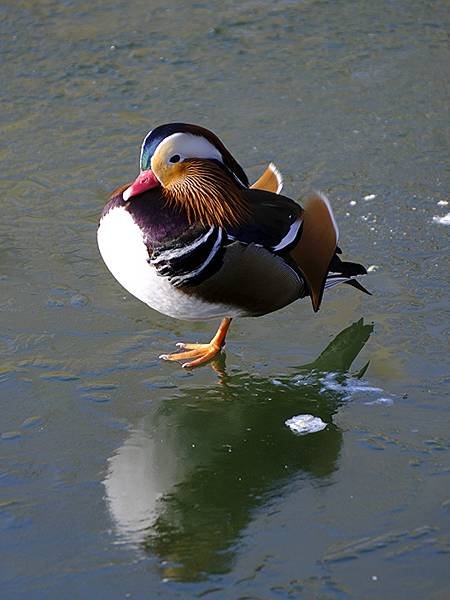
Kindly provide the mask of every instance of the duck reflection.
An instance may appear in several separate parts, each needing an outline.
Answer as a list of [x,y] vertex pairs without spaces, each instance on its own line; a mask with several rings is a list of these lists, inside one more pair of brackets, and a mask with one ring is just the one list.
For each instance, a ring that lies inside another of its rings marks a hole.
[[[342,391],[321,392],[323,373],[333,371],[345,375],[371,334],[373,328],[360,320],[341,332],[313,363],[295,368],[293,376],[272,380],[241,374],[223,377],[222,384],[206,389],[189,389],[154,405],[139,427],[109,461],[108,473],[104,482],[110,511],[121,539],[157,555],[161,561],[164,576],[175,580],[194,581],[214,573],[224,573],[230,568],[240,533],[251,520],[253,511],[276,495],[295,477],[326,478],[335,471],[343,436],[332,423],[332,417],[342,401]],[[283,424],[288,417],[310,412],[329,424],[321,433],[298,437]]]

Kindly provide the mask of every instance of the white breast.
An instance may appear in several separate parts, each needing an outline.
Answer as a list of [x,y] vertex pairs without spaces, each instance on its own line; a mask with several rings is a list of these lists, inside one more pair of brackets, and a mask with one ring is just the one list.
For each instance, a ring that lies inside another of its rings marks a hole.
[[103,259],[110,271],[120,284],[132,294],[152,308],[166,315],[176,318],[190,320],[200,320],[226,316],[237,316],[237,310],[225,305],[206,303],[199,299],[184,293],[172,285],[167,278],[159,275],[153,266],[146,261],[149,257],[141,229],[136,224],[128,211],[122,207],[117,207],[110,210],[101,220],[97,236],[99,249]]

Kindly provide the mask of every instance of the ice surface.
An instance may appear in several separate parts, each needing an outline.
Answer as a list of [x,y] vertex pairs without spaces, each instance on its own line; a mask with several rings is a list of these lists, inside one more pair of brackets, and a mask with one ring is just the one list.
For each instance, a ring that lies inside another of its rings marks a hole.
[[365,402],[366,405],[387,405],[389,406],[393,404],[393,400],[390,398],[381,397],[375,400]]
[[366,401],[365,404],[394,404],[394,399],[381,395],[385,393],[382,388],[368,384],[365,380],[352,377],[347,377],[343,378],[337,373],[330,372],[324,375],[320,380],[322,385],[321,392],[329,391],[341,393],[342,395],[341,400],[350,401],[358,398],[362,399],[373,398],[373,400]]
[[323,430],[328,425],[319,418],[310,414],[296,415],[284,422],[293,432],[301,435],[305,435],[310,433],[314,433]]
[[445,225],[450,225],[450,213],[447,213],[447,214],[441,217],[438,216],[434,216],[433,219],[434,222]]

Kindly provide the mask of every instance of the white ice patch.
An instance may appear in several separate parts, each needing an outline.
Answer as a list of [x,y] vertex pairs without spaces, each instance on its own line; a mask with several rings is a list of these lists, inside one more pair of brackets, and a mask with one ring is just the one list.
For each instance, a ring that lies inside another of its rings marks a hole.
[[[363,380],[351,377],[346,377],[342,379],[342,375],[337,373],[327,373],[320,380],[322,386],[321,393],[328,391],[337,392],[342,394],[341,401],[353,400],[359,397],[365,400],[364,404],[376,404],[393,405],[394,400],[386,396],[382,396],[383,390],[382,388],[370,385]],[[369,400],[366,398],[374,398]]]
[[327,424],[318,417],[308,414],[294,416],[285,421],[285,425],[289,427],[294,433],[301,435],[318,432],[326,428]]
[[447,214],[441,217],[437,216],[434,216],[433,219],[434,222],[444,225],[450,225],[450,213],[447,213]]
[[382,397],[372,401],[366,401],[365,404],[368,405],[385,405],[389,406],[393,404],[393,399],[389,398]]
[[448,201],[446,200],[441,200],[436,203],[440,206],[446,206],[448,205]]

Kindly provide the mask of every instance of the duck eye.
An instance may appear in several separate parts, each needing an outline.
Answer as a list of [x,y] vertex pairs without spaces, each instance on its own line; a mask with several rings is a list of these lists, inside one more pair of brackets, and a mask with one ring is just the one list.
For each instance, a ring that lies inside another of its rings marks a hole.
[[169,159],[169,162],[174,163],[176,163],[180,161],[180,155],[176,154]]

